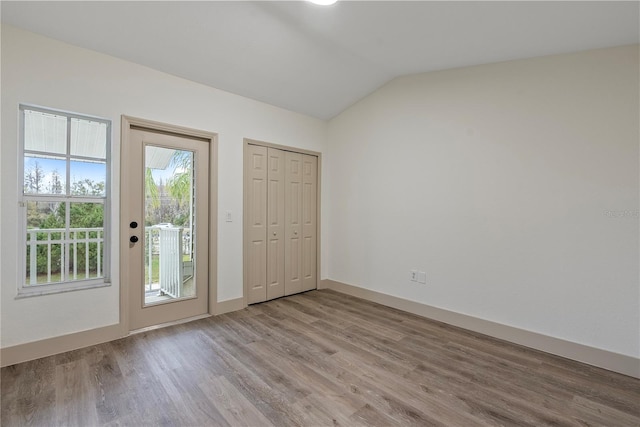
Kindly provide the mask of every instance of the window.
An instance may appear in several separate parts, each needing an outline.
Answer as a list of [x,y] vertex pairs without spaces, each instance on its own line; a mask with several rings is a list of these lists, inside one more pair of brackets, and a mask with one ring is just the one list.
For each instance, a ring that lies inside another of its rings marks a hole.
[[20,204],[22,209],[23,263],[24,280],[19,289],[19,296],[38,295],[105,285],[109,282],[108,266],[109,242],[108,236],[109,164],[111,122],[107,120],[42,108],[20,105],[22,185],[22,200]]

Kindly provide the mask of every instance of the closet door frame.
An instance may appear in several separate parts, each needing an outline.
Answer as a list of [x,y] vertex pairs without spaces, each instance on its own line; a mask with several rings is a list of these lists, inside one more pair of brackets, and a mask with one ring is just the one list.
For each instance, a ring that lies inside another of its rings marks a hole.
[[243,144],[243,307],[248,306],[248,295],[249,291],[248,274],[249,271],[247,238],[249,230],[248,216],[249,196],[248,188],[251,182],[249,172],[249,165],[250,157],[248,154],[250,145],[262,146],[262,147],[309,155],[317,157],[317,176],[316,199],[316,289],[320,288],[321,254],[321,182],[322,160],[322,154],[314,151],[245,138]]

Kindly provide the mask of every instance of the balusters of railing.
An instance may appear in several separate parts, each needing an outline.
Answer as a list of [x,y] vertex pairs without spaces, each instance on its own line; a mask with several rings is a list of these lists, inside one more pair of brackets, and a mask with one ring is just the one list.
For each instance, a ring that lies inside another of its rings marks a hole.
[[51,232],[48,232],[47,235],[47,281],[51,283]]
[[89,272],[89,232],[88,230],[84,232],[85,244],[85,278],[88,279],[90,275]]
[[[27,240],[29,271],[28,284],[33,285],[38,285],[38,249],[40,245],[46,247],[46,271],[47,283],[51,283],[54,272],[59,269],[61,283],[68,277],[78,280],[78,253],[84,245],[84,279],[91,279],[91,244],[96,243],[96,277],[102,277],[102,258],[104,239],[103,228],[86,228],[64,229],[58,228],[56,229],[27,229]],[[56,246],[60,246],[60,262],[53,265],[53,251]],[[66,261],[67,256],[73,263],[73,269],[69,268],[71,263]],[[95,239],[91,236],[95,232]],[[53,237],[59,233],[59,237]]]
[[73,236],[72,244],[73,250],[73,280],[77,280],[77,268],[78,264],[77,251],[77,236],[78,232],[74,230],[70,230],[70,238],[72,234]]
[[97,277],[101,277],[101,270],[102,260],[101,256],[102,250],[102,230],[97,230],[96,233],[97,243],[96,241],[97,249]]
[[29,284],[33,285],[37,284],[37,237],[36,232],[30,231],[29,234],[30,261],[30,278]]
[[65,281],[67,279],[68,275],[67,254],[68,254],[66,245],[67,238],[70,238],[70,233],[69,235],[64,231],[62,231],[60,237],[60,248],[61,256],[60,267],[61,281]]
[[145,243],[147,248],[148,256],[148,265],[147,267],[148,275],[146,286],[148,290],[152,290],[153,278],[152,280],[153,270],[153,266],[152,262],[153,258],[153,229],[149,228],[150,227],[145,227]]

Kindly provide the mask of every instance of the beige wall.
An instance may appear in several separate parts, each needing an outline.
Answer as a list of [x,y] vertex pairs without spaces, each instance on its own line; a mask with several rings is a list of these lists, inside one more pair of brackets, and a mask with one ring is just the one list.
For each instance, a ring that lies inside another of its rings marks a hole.
[[[103,117],[112,119],[114,202],[112,206],[114,238],[117,239],[119,203],[120,114],[124,114],[218,133],[219,149],[218,300],[223,301],[242,297],[242,180],[243,138],[252,138],[322,152],[326,138],[326,122],[291,112],[175,77],[105,55],[79,48],[7,26],[2,26],[2,125],[1,250],[1,346],[6,347],[118,323],[119,293],[118,243],[113,241],[111,258],[113,283],[111,287],[16,300],[16,289],[20,275],[16,268],[19,252],[17,195],[18,103],[27,103]],[[233,223],[225,222],[224,213],[227,209],[233,212]]]
[[[330,121],[325,176],[329,177],[329,275],[331,279],[476,317],[615,352],[638,357],[640,353],[638,257],[639,87],[638,45],[422,74],[396,79]],[[427,285],[409,281],[409,272],[413,267],[427,272]]]

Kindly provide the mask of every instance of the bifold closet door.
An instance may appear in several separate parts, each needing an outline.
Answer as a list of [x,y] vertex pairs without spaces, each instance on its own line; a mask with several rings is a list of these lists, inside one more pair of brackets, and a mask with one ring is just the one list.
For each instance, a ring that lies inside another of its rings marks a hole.
[[286,225],[285,234],[285,296],[316,288],[316,255],[317,223],[316,219],[317,173],[317,157],[298,153],[286,152],[285,157],[286,162],[285,171],[286,178],[285,193],[285,221]]
[[302,252],[301,240],[302,236],[302,154],[290,152],[285,152],[285,173],[286,177],[285,190],[285,291],[285,295],[289,295],[302,292],[302,274],[301,270],[302,266],[301,258]]
[[247,302],[252,304],[317,288],[316,256],[317,234],[317,157],[278,149],[249,144],[246,151],[245,164],[247,168],[248,178],[245,182],[246,223],[247,229],[245,237],[246,246]]
[[267,278],[266,299],[268,300],[284,296],[285,292],[284,278],[285,266],[285,229],[284,225],[285,217],[285,152],[277,149],[268,148],[268,173],[267,202]]
[[306,291],[316,289],[317,285],[316,267],[317,251],[317,157],[308,155],[302,155],[302,242],[301,247],[302,251],[301,255],[302,271],[302,291]]
[[249,304],[265,301],[267,294],[267,192],[268,167],[267,148],[250,144],[246,153],[248,157],[245,163],[248,167],[249,178],[245,189],[248,207],[246,211],[248,228],[247,233],[247,261],[248,265],[247,272],[248,293],[247,298]]

